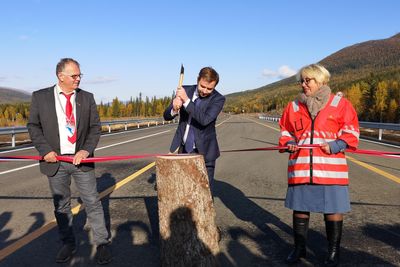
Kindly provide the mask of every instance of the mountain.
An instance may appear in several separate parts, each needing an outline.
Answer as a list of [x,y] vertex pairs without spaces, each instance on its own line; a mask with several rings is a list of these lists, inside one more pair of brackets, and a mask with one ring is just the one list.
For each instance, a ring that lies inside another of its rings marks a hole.
[[355,70],[359,71],[361,69],[381,69],[394,66],[400,66],[400,33],[390,38],[381,40],[373,40],[353,45],[340,50],[337,52],[323,59],[320,63],[327,67],[332,73],[337,74],[343,73]]
[[0,87],[0,104],[10,103],[23,102],[30,102],[31,98],[31,94],[27,92],[21,90],[3,87]]
[[[380,40],[373,40],[360,43],[344,48],[322,59],[319,63],[326,67],[332,75],[330,85],[333,91],[343,90],[355,82],[367,79],[372,76],[379,78],[392,77],[398,77],[400,81],[400,33],[389,38]],[[265,111],[265,106],[269,110],[281,109],[289,101],[299,92],[300,87],[296,81],[295,75],[290,77],[262,87],[255,89],[226,95],[226,102],[224,110],[234,112],[257,110]]]

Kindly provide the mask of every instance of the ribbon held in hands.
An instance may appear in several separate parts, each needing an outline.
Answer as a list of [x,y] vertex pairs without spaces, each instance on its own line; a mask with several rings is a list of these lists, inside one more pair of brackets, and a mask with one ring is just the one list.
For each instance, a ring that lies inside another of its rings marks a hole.
[[[81,163],[102,162],[110,161],[125,160],[131,159],[146,158],[161,156],[172,156],[172,154],[142,154],[138,155],[115,156],[92,157],[84,159],[81,160]],[[4,156],[0,157],[0,162],[11,161],[38,161],[43,160],[43,157],[39,156]],[[56,156],[57,160],[60,161],[73,163],[73,156]],[[174,154],[173,156],[182,155],[186,155],[187,157],[187,154]]]
[[[137,155],[115,156],[92,157],[81,160],[81,163],[98,162],[102,162],[133,159],[146,158],[161,156],[187,156],[187,154],[160,154],[141,154]],[[348,149],[344,152],[356,154],[361,154],[381,157],[390,158],[396,158],[400,159],[400,152],[381,151],[373,150],[356,150]],[[271,147],[252,148],[246,149],[224,150],[220,153],[239,152],[264,151],[269,151],[284,150],[288,149],[288,146],[273,146]],[[15,161],[36,161],[43,160],[42,156],[0,156],[0,162]],[[319,144],[310,144],[308,145],[299,145],[298,147],[301,149],[313,149],[321,147]],[[73,156],[57,156],[57,160],[67,162],[73,162]]]

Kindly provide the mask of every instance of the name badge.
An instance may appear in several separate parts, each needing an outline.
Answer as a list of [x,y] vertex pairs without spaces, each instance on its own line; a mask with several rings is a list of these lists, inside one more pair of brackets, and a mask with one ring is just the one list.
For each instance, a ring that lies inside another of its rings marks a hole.
[[69,137],[72,137],[74,135],[75,129],[75,125],[73,125],[69,123],[66,124],[66,129]]

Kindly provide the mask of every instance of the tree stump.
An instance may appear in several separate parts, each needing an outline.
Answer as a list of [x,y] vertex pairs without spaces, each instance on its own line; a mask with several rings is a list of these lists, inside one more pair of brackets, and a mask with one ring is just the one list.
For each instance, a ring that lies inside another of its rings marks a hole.
[[161,246],[161,262],[162,266],[180,266],[184,267],[191,266],[218,266],[216,256],[219,251],[218,243],[219,235],[215,222],[215,211],[209,185],[206,167],[202,155],[188,155],[186,156],[161,156],[156,159],[156,166],[159,218]]

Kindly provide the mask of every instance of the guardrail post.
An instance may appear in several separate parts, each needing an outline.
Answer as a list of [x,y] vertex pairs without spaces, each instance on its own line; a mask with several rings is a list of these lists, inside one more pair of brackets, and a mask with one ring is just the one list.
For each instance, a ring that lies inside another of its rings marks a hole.
[[156,120],[155,125],[158,126],[158,121],[157,122]]
[[150,127],[150,122],[148,122],[148,127]]
[[137,128],[140,128],[140,125],[138,121],[137,126]]
[[108,132],[111,133],[111,126],[112,125],[108,124]]
[[14,133],[12,133],[12,147],[15,147],[16,145],[16,134]]
[[165,122],[164,119],[162,123],[164,126]]
[[379,129],[379,135],[378,140],[381,141],[382,139],[383,129]]
[[125,122],[125,131],[127,131],[127,122]]

